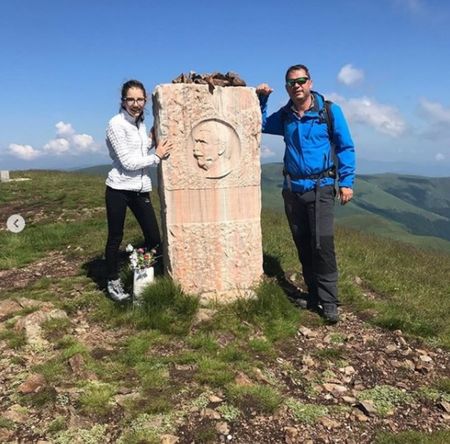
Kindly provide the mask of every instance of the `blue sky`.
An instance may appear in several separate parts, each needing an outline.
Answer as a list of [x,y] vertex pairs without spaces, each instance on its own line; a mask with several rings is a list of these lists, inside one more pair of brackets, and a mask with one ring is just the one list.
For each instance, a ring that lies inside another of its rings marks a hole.
[[[303,63],[309,66],[314,82],[314,88],[341,105],[349,120],[361,166],[383,162],[414,169],[415,173],[450,175],[450,3],[438,0],[384,0],[260,1],[220,2],[198,0],[191,2],[182,1],[52,0],[23,0],[19,2],[0,2],[0,29],[2,104],[0,111],[0,169],[72,168],[110,162],[104,142],[105,123],[117,112],[121,84],[132,77],[141,80],[151,92],[157,84],[169,82],[182,72],[236,71],[251,87],[266,81],[274,88],[269,108],[274,111],[286,102],[283,76],[288,65]],[[283,151],[282,139],[271,136],[263,136],[262,158],[264,162],[281,160]]]

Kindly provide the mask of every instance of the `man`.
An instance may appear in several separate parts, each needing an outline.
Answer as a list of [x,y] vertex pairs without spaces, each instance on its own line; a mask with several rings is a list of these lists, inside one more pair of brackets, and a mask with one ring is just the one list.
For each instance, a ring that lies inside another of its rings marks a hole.
[[262,128],[264,133],[284,136],[285,143],[283,196],[286,214],[302,267],[303,278],[308,288],[308,300],[299,305],[318,310],[329,323],[339,322],[337,285],[338,275],[334,244],[334,202],[336,193],[334,183],[337,175],[339,190],[339,197],[341,204],[346,204],[352,199],[355,174],[355,156],[353,142],[344,116],[340,107],[333,103],[327,109],[323,96],[312,90],[313,83],[308,68],[304,65],[295,65],[288,68],[285,76],[287,92],[290,98],[289,103],[274,113],[267,117],[267,100],[273,90],[266,84],[259,85],[256,89],[260,102],[263,119]]

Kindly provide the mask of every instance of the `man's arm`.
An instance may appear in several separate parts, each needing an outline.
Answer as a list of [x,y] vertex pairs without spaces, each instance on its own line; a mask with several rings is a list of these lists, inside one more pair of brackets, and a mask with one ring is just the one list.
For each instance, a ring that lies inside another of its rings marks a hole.
[[339,106],[333,103],[332,108],[332,112],[334,124],[334,139],[336,156],[338,161],[339,189],[339,196],[340,200],[343,205],[350,201],[353,196],[353,186],[355,178],[355,166],[356,162],[354,145],[347,122],[341,109]]
[[269,96],[273,90],[268,84],[264,83],[256,86],[256,93],[258,97],[260,104],[262,116],[262,132],[267,134],[280,135],[284,135],[284,126],[282,118],[282,110],[277,111],[269,116],[267,116],[267,105]]

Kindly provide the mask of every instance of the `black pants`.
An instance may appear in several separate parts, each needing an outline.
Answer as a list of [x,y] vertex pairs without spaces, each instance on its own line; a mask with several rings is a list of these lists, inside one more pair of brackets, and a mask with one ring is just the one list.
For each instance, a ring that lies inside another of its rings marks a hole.
[[118,252],[123,236],[123,231],[127,206],[131,209],[141,228],[145,239],[145,244],[146,248],[151,249],[161,245],[161,240],[154,210],[148,192],[144,193],[113,189],[107,186],[105,194],[108,226],[108,238],[105,250],[105,254],[107,269],[107,279],[118,279]]
[[[335,190],[333,186],[325,186],[320,189],[319,211],[316,213],[316,191],[312,190],[302,194],[283,189],[285,210],[291,231],[302,267],[303,277],[312,301],[323,303],[338,303],[337,281],[338,275],[334,244],[334,210]],[[316,247],[316,230],[319,226],[319,232],[320,248]],[[317,214],[319,215],[316,221]]]

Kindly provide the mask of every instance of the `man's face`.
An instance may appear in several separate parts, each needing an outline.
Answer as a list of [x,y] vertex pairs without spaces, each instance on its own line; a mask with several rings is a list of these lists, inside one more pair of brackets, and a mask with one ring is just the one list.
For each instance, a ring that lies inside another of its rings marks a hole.
[[311,92],[312,85],[312,81],[307,74],[303,69],[299,69],[290,72],[287,77],[286,84],[286,89],[292,101],[297,102],[303,102],[310,96]]

